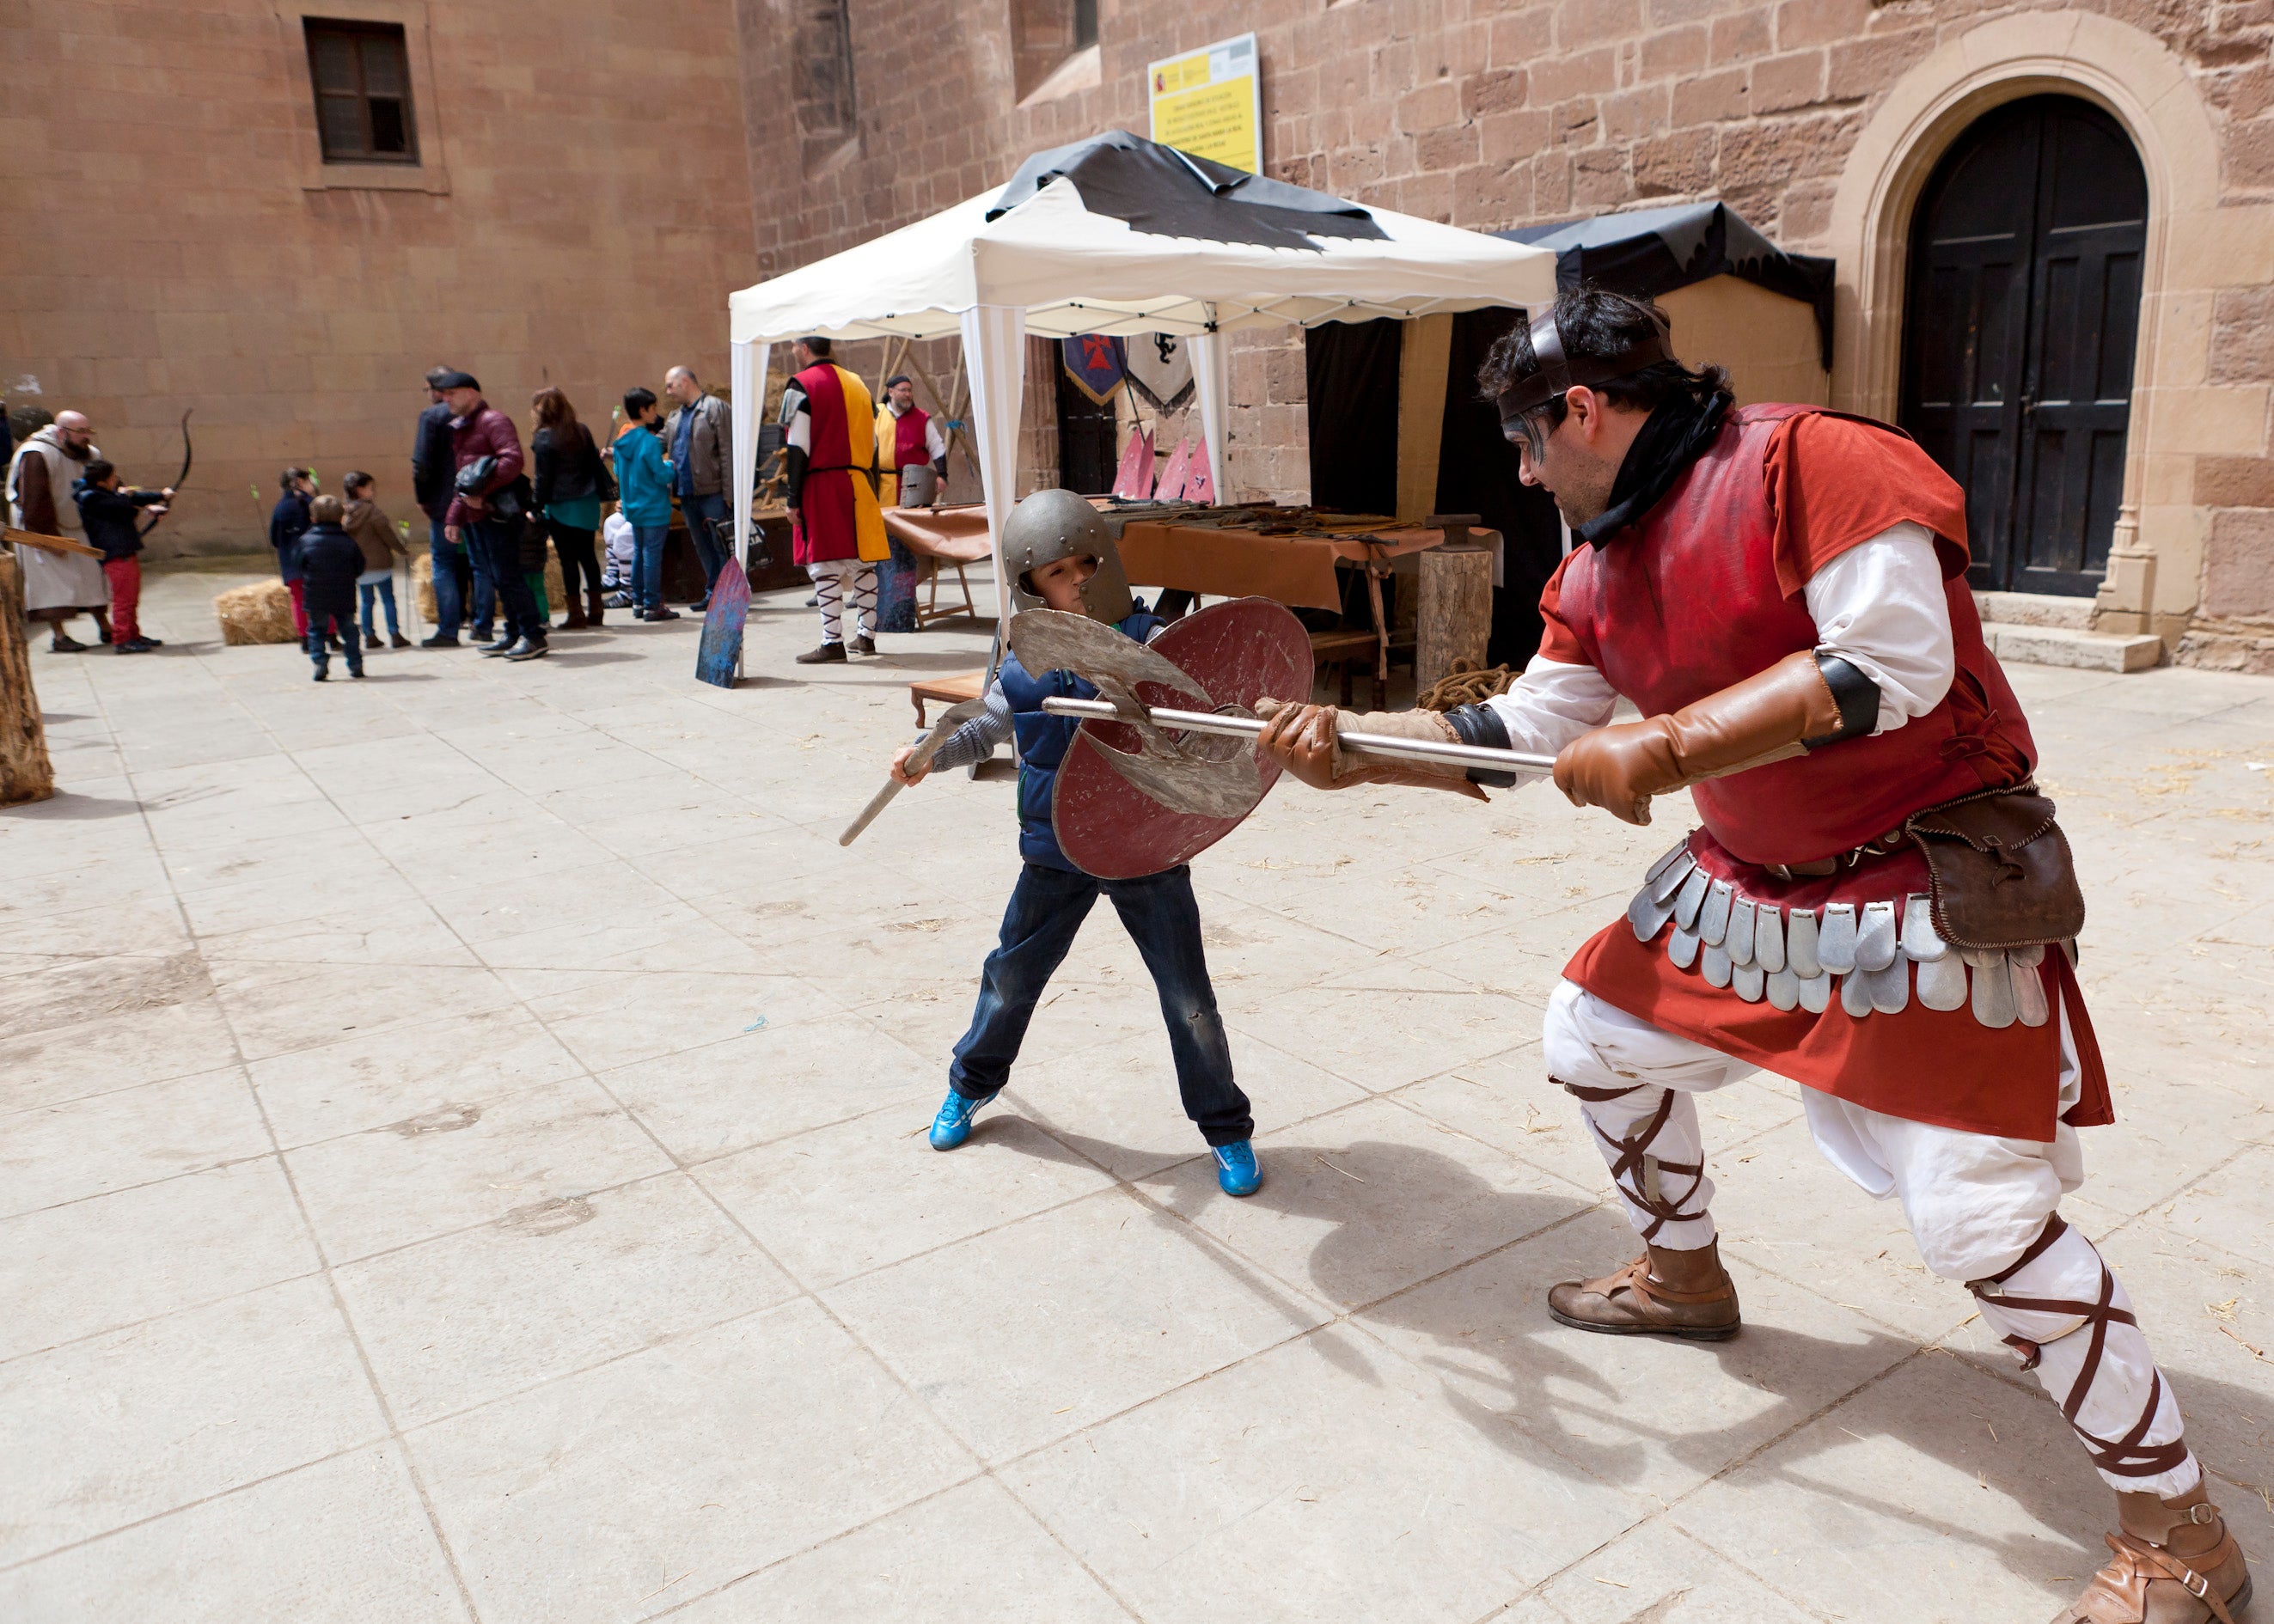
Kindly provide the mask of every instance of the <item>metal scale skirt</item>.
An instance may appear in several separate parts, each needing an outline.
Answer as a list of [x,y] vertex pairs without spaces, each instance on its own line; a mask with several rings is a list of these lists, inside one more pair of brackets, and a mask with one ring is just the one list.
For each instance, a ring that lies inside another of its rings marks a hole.
[[[1902,1012],[1913,996],[1927,1009],[1946,1011],[1967,1007],[1984,1027],[2041,1026],[2052,1018],[2040,968],[2045,950],[2042,945],[2005,951],[1959,949],[1939,937],[1933,926],[1929,897],[1915,893],[1859,903],[1828,903],[1819,909],[1786,907],[1746,894],[1734,880],[1714,878],[1694,859],[1687,838],[1653,864],[1626,914],[1638,940],[1647,944],[1672,927],[1665,947],[1670,963],[1750,1002],[1822,1014],[1836,992],[1843,1010],[1853,1018]],[[2061,950],[2075,963],[2074,942],[2064,942]]]

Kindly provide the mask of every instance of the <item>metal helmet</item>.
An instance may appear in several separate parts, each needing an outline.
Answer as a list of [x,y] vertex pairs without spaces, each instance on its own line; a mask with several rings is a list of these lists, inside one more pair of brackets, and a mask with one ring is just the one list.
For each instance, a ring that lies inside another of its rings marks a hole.
[[1002,562],[1012,581],[1014,612],[1048,606],[1028,583],[1028,571],[1071,555],[1095,558],[1097,567],[1081,590],[1082,604],[1090,619],[1115,625],[1133,613],[1134,605],[1111,526],[1086,499],[1066,489],[1051,488],[1036,491],[1018,503],[1003,528]]

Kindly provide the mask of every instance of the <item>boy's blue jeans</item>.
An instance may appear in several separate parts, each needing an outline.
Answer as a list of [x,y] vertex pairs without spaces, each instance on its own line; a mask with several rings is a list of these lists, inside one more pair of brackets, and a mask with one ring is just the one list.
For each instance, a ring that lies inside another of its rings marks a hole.
[[1254,1121],[1248,1100],[1234,1080],[1227,1042],[1207,971],[1198,913],[1188,866],[1138,879],[1106,880],[1029,862],[1023,867],[1003,919],[998,946],[985,960],[973,1024],[953,1050],[950,1085],[965,1098],[981,1098],[1005,1086],[1037,1002],[1101,891],[1110,898],[1156,981],[1186,1111],[1212,1147],[1253,1137]]
[[643,613],[663,608],[662,569],[668,531],[668,523],[654,525],[634,524],[634,568],[632,590],[635,611]]

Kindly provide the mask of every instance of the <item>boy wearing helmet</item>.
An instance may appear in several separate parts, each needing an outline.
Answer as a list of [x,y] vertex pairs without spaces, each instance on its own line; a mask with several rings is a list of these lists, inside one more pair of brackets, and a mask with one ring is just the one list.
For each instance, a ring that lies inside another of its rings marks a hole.
[[[1186,1110],[1211,1147],[1222,1190],[1243,1197],[1261,1187],[1249,1102],[1234,1080],[1228,1045],[1209,981],[1188,865],[1135,879],[1099,879],[1075,868],[1060,848],[1050,822],[1055,777],[1080,724],[1042,710],[1045,696],[1094,697],[1097,690],[1069,671],[1029,673],[1007,651],[986,694],[987,711],[951,735],[924,768],[910,771],[911,745],[895,755],[891,773],[900,784],[918,783],[930,770],[976,763],[1015,735],[1018,741],[1021,872],[1006,908],[998,947],[986,959],[972,1024],[953,1051],[949,1089],[930,1132],[932,1147],[945,1152],[967,1140],[975,1114],[1004,1088],[1035,1005],[1101,891],[1111,899],[1156,981]],[[1016,611],[1039,607],[1088,616],[1146,643],[1164,625],[1132,596],[1109,528],[1088,501],[1068,491],[1046,489],[1020,501],[1003,530],[1004,562],[1013,576]]]

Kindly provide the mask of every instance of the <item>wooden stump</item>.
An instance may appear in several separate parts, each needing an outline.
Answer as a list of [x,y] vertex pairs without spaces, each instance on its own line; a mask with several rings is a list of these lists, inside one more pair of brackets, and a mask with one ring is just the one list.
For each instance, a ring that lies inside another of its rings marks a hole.
[[1492,553],[1487,547],[1462,541],[1429,549],[1419,554],[1415,682],[1419,692],[1448,674],[1456,658],[1466,658],[1480,667],[1485,665],[1492,621]]
[[11,806],[49,799],[54,793],[53,771],[45,741],[40,705],[33,685],[19,565],[13,556],[0,553],[0,806]]

